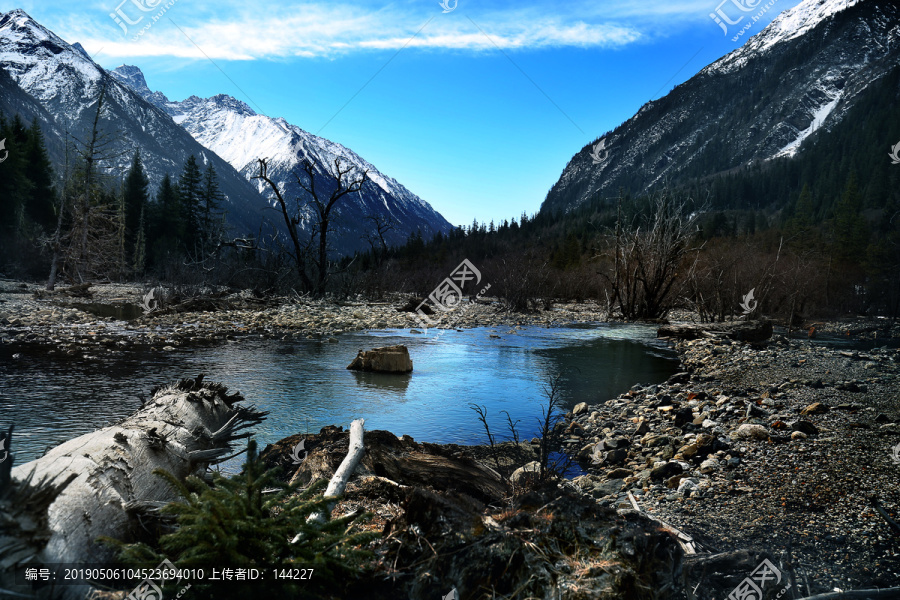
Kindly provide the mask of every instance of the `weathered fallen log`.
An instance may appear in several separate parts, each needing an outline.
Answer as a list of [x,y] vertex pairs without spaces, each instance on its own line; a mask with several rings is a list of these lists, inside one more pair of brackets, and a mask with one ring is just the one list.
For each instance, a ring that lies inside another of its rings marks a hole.
[[664,325],[658,328],[657,337],[670,337],[689,340],[707,337],[723,337],[739,341],[750,342],[759,342],[769,339],[773,332],[772,322],[765,320],[747,321],[698,324],[676,324]]
[[0,489],[0,513],[19,525],[10,532],[4,531],[0,540],[0,587],[10,588],[10,569],[27,562],[60,563],[105,563],[114,557],[112,549],[96,541],[102,535],[130,542],[141,512],[154,509],[176,499],[176,494],[163,479],[153,474],[154,469],[163,469],[180,478],[203,472],[209,465],[231,458],[233,441],[249,436],[244,430],[262,421],[267,413],[236,405],[244,399],[238,394],[227,394],[227,388],[219,384],[203,384],[201,375],[195,380],[183,380],[176,385],[155,390],[152,397],[140,410],[120,423],[71,440],[52,449],[40,458],[12,469],[10,483]]
[[[350,478],[356,469],[364,453],[364,419],[356,419],[351,423],[348,453],[330,480],[324,494],[324,498],[335,498],[342,495]],[[321,513],[311,514],[308,520],[320,522],[324,522],[326,516]],[[333,500],[328,506],[329,513],[337,502]]]

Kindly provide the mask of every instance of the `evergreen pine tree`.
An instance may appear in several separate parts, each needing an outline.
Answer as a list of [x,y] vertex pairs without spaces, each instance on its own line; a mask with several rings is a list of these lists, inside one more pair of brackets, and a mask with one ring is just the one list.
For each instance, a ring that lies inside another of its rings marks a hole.
[[139,218],[138,233],[135,240],[134,252],[133,256],[132,269],[135,274],[140,275],[144,272],[146,264],[146,232],[145,217],[146,207],[142,207]]
[[217,213],[226,198],[219,188],[218,178],[211,161],[203,175],[202,190],[200,198],[202,251],[204,256],[212,250],[218,240],[220,227]]
[[149,179],[145,173],[139,149],[135,149],[130,168],[124,182],[124,213],[125,235],[125,247],[129,262],[133,263],[135,255],[138,238],[143,236],[142,228],[142,215],[149,200]]
[[861,214],[862,198],[859,192],[855,174],[851,174],[844,191],[840,199],[835,206],[832,223],[833,235],[833,253],[838,259],[850,261],[857,260],[864,255],[868,241],[867,226]]
[[[25,149],[27,145],[27,134],[20,118],[16,115],[11,123],[0,116],[0,140],[4,140],[5,149],[0,154],[6,156],[4,162],[0,164],[0,236],[6,240],[4,244],[12,243],[24,220],[24,209],[32,187],[30,181],[25,173]],[[4,257],[8,257],[8,251],[4,251]]]
[[52,165],[45,144],[43,135],[36,116],[27,132],[27,139],[24,149],[24,174],[30,182],[31,187],[25,200],[25,211],[28,217],[46,232],[52,231],[56,225],[56,211],[55,207],[56,191],[53,181],[54,175]]
[[170,257],[177,256],[180,252],[180,241],[183,236],[183,221],[179,195],[170,175],[165,173],[156,196],[156,201],[152,208],[147,246],[150,250],[150,257],[154,266],[159,267],[163,266]]
[[191,251],[199,250],[200,234],[202,227],[202,210],[203,178],[195,156],[191,155],[186,161],[179,179],[177,189],[181,210],[182,223],[180,240],[185,248]]
[[251,440],[248,445],[247,460],[241,473],[228,479],[214,472],[212,486],[195,476],[189,476],[184,483],[165,471],[156,470],[183,498],[162,508],[161,513],[175,517],[176,525],[171,532],[161,536],[157,548],[142,543],[126,545],[107,538],[102,541],[119,547],[123,562],[136,567],[154,567],[164,559],[170,559],[179,569],[204,568],[281,566],[314,567],[316,577],[298,584],[270,577],[250,582],[230,581],[222,583],[200,582],[191,586],[192,598],[209,598],[263,596],[313,598],[322,598],[324,594],[340,596],[339,589],[370,554],[359,547],[378,537],[377,533],[351,532],[352,525],[361,518],[355,515],[321,522],[307,519],[317,513],[327,514],[330,500],[322,497],[325,479],[303,490],[280,481],[276,476],[276,469],[266,471],[257,455],[256,442]]

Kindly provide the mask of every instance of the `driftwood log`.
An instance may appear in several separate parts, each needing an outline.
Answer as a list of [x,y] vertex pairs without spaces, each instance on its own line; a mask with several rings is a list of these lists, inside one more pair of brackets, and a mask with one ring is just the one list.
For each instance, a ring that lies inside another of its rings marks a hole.
[[195,380],[183,380],[176,385],[155,390],[150,400],[137,412],[120,423],[71,440],[52,449],[40,458],[11,469],[11,478],[0,489],[0,571],[0,589],[15,589],[10,582],[14,569],[28,563],[104,563],[113,558],[111,548],[97,542],[102,535],[128,542],[139,524],[140,514],[177,499],[169,484],[152,472],[156,469],[163,469],[182,479],[191,474],[202,474],[209,465],[226,460],[233,454],[232,442],[250,436],[244,430],[262,421],[267,413],[236,405],[244,398],[238,394],[228,394],[225,385],[202,383],[202,375]]
[[[356,419],[351,423],[348,453],[330,480],[324,494],[325,498],[336,498],[342,495],[350,478],[355,471],[364,453],[364,419]],[[309,516],[309,521],[324,522],[327,515],[317,513]],[[336,503],[335,499],[328,506],[329,514]],[[294,538],[294,542],[298,541],[299,536]]]
[[734,340],[748,342],[759,342],[767,340],[772,336],[773,331],[772,322],[765,320],[746,321],[698,324],[676,324],[664,325],[658,328],[657,337],[669,337],[689,340],[707,337],[723,337]]

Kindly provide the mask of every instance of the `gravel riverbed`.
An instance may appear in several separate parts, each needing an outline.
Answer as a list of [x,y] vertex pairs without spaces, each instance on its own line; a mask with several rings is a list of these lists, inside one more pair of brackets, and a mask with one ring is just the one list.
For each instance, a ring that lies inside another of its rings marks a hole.
[[[397,310],[410,299],[404,295],[395,295],[378,302],[355,301],[341,302],[303,298],[272,297],[260,298],[248,291],[231,293],[219,292],[211,299],[190,299],[183,304],[187,309],[175,307],[144,313],[140,306],[147,289],[137,285],[105,284],[92,285],[88,298],[69,295],[62,289],[53,294],[45,294],[43,286],[0,279],[0,343],[23,343],[53,346],[49,351],[72,355],[105,350],[114,351],[138,344],[160,350],[170,350],[186,344],[212,342],[250,336],[260,338],[328,338],[344,332],[400,328],[422,330],[414,313]],[[526,315],[505,311],[498,300],[484,298],[476,302],[468,302],[439,321],[437,327],[469,328],[483,326],[539,325],[548,327],[577,322],[594,322],[604,319],[605,312],[594,302],[562,304],[550,311]],[[130,319],[116,318],[115,311],[131,315]],[[202,310],[189,308],[201,304]]]
[[617,398],[594,406],[578,405],[569,425],[569,449],[589,461],[588,474],[575,479],[575,484],[605,505],[631,509],[630,491],[641,509],[694,537],[704,551],[721,552],[744,548],[772,554],[794,569],[799,596],[828,591],[900,585],[900,547],[898,534],[876,509],[876,503],[893,519],[900,517],[900,492],[896,486],[900,467],[900,351],[886,347],[860,352],[829,348],[809,342],[788,341],[778,336],[772,341],[758,346],[721,339],[684,340],[676,344],[684,370],[662,385],[638,386]]

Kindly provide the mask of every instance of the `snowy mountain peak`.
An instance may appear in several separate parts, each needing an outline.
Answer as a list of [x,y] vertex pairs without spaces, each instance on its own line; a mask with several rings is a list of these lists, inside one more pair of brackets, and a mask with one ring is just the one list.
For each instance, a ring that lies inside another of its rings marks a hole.
[[130,87],[143,97],[152,93],[147,84],[143,72],[137,66],[127,65],[123,64],[111,72],[115,76],[121,81]]
[[304,160],[311,160],[317,173],[324,174],[334,170],[334,163],[337,158],[355,174],[367,172],[369,180],[347,210],[357,223],[347,230],[355,230],[365,225],[367,215],[386,213],[398,225],[392,241],[401,242],[418,229],[425,237],[452,229],[450,224],[428,204],[394,179],[383,174],[370,163],[345,146],[312,134],[280,117],[275,118],[258,114],[245,103],[225,93],[202,99],[193,95],[180,102],[170,100],[160,92],[152,92],[146,84],[142,73],[136,67],[122,66],[113,71],[113,75],[149,102],[165,112],[198,142],[221,157],[263,193],[268,195],[269,189],[261,182],[251,180],[258,171],[258,158],[268,158],[270,178],[290,197],[303,196],[304,192],[298,187],[296,173],[301,173]]
[[23,10],[17,9],[0,15],[0,63],[19,85],[41,102],[55,97],[71,95],[72,90],[67,90],[64,79],[57,75],[62,72],[74,72],[79,74],[80,79],[92,87],[104,77],[104,70],[89,58],[83,48],[71,45],[33,19]]
[[[619,189],[642,194],[663,183],[671,185],[692,181],[703,181],[768,161],[799,156],[823,140],[859,106],[868,90],[900,64],[900,46],[893,42],[900,38],[900,4],[895,0],[805,0],[781,14],[738,49],[716,61],[657,101],[647,103],[630,119],[602,137],[608,157],[599,165],[593,155],[596,141],[583,147],[571,160],[547,196],[542,211],[566,211],[591,200],[613,198]],[[739,37],[741,29],[751,31],[759,12],[773,5],[772,0],[735,0],[722,4],[730,18],[727,33]],[[742,20],[737,19],[738,2],[746,10]]]
[[81,53],[84,57],[89,59],[91,58],[89,54],[85,48],[79,43],[75,42],[72,46],[74,49]]
[[781,13],[765,29],[760,36],[764,42],[760,50],[764,49],[779,42],[800,37],[815,27],[821,22],[837,13],[855,5],[862,0],[806,0],[796,6]]
[[16,9],[6,13],[0,13],[0,30],[2,37],[10,41],[30,41],[34,43],[51,42],[47,49],[56,50],[73,50],[71,46],[55,34],[41,25],[33,19],[22,9]]
[[[782,12],[767,26],[759,33],[750,38],[744,45],[705,68],[702,72],[725,72],[739,67],[749,58],[765,51],[780,43],[803,36],[828,18],[857,4],[863,0],[805,0],[799,4]],[[752,20],[756,13],[747,13]]]

